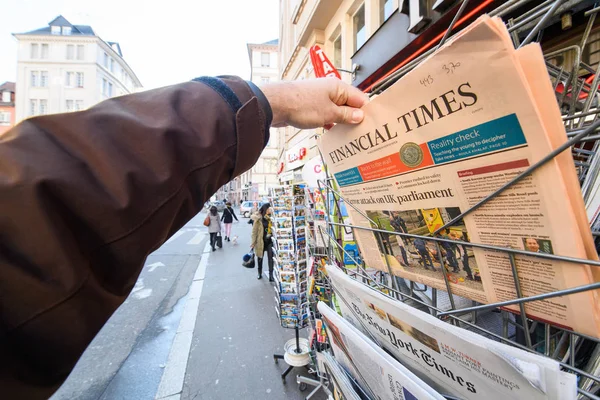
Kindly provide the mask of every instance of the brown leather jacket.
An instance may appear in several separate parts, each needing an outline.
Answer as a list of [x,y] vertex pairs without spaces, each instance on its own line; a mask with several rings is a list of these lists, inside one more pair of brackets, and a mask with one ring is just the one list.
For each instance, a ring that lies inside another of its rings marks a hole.
[[266,97],[254,86],[234,76],[186,83],[108,100],[83,112],[43,116],[26,120],[0,138],[0,399],[47,399],[66,378],[84,350],[111,315],[130,293],[147,256],[202,209],[203,204],[221,186],[254,165],[268,140],[271,110]]

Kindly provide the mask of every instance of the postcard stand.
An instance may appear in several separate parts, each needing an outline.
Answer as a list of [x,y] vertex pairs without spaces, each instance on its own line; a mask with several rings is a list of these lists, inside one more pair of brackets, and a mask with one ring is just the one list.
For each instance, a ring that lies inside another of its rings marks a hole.
[[[360,260],[355,260],[357,269],[346,269],[340,256],[354,259],[355,255],[347,253],[341,244],[340,229],[364,230],[371,231],[382,244],[384,240],[383,235],[393,235],[402,238],[417,238],[433,243],[441,256],[440,245],[446,239],[398,232],[334,221],[328,217],[326,228],[320,227],[316,229],[325,238],[328,258],[360,282],[408,304],[417,304],[440,319],[526,351],[540,353],[559,361],[562,369],[578,376],[579,385],[578,389],[579,399],[600,399],[600,340],[577,332],[564,330],[560,327],[528,319],[525,307],[526,303],[600,288],[599,282],[583,286],[527,297],[521,295],[521,285],[514,256],[521,251],[513,249],[467,242],[456,242],[463,246],[497,250],[508,254],[512,266],[517,299],[490,304],[476,305],[464,308],[456,307],[447,274],[443,273],[450,305],[447,309],[438,307],[438,296],[443,292],[411,282],[406,286],[406,280],[392,275],[389,266],[387,273],[369,271]],[[563,84],[562,95],[557,89],[557,99],[564,114],[563,118],[569,140],[518,176],[461,214],[462,218],[521,180],[565,150],[571,149],[579,175],[584,201],[588,202],[600,175],[600,134],[600,111],[592,100],[597,99],[600,74],[600,64],[595,71],[576,57],[574,64],[558,68],[553,61],[571,51],[582,54],[586,47],[590,32],[599,8],[594,8],[585,13],[589,19],[582,43],[546,54],[548,72],[555,88]],[[507,24],[517,47],[530,42],[544,27],[544,23],[557,12],[559,0],[545,2],[537,8],[535,13],[526,13]],[[335,201],[325,201],[326,215],[341,215],[339,202],[344,200],[335,188],[333,179],[329,177],[324,181],[319,181],[319,189],[326,199],[333,197]],[[434,47],[396,71],[373,88],[371,95],[380,93],[411,70],[434,51]],[[499,332],[484,328],[479,323],[480,314],[490,310],[499,310],[502,327]],[[528,2],[524,0],[512,0],[504,3],[488,14],[501,17]],[[592,260],[567,258],[556,255],[545,254],[538,256],[551,260],[589,265],[593,268],[600,268],[600,262]],[[517,319],[499,307],[519,305],[520,315]],[[596,77],[591,83],[579,76],[580,70],[587,70]],[[328,378],[324,372],[319,372],[320,381],[327,394]],[[379,225],[350,203],[344,203],[369,220],[374,227]],[[523,42],[519,43],[517,33],[523,33],[525,29],[531,29]],[[543,331],[543,338],[534,343],[531,333]],[[422,292],[431,293],[431,303],[422,301]],[[592,233],[596,238],[600,237],[597,227],[600,223],[593,223]],[[460,8],[449,29],[449,34],[464,8]],[[583,355],[590,359],[584,365],[577,365]],[[516,332],[521,332],[522,341],[515,341]],[[585,346],[585,354],[579,350]],[[448,38],[448,33],[439,45]],[[439,261],[444,266],[444,261],[441,257]]]
[[308,309],[306,301],[307,276],[306,243],[306,222],[304,202],[304,187],[300,185],[279,186],[271,190],[271,202],[273,209],[273,217],[274,267],[276,311],[282,327],[295,330],[295,338],[285,343],[284,348],[284,354],[275,354],[273,360],[277,363],[281,358],[290,366],[280,375],[285,383],[286,377],[293,368],[306,366],[310,362],[308,341],[300,337],[299,330],[305,327],[308,322]]

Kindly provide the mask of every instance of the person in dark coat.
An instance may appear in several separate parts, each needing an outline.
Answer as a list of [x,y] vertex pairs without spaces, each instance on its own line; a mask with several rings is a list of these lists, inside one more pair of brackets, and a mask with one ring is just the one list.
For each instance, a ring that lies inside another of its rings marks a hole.
[[227,202],[221,218],[221,220],[224,224],[225,228],[225,235],[224,239],[227,241],[231,241],[231,229],[234,217],[239,223],[239,221],[234,211],[230,202]]
[[432,270],[435,270],[431,256],[429,253],[428,249],[427,249],[425,241],[422,239],[415,239],[414,241],[414,245],[420,256],[423,263],[423,265],[427,270],[428,268],[429,270],[428,265],[430,266]]

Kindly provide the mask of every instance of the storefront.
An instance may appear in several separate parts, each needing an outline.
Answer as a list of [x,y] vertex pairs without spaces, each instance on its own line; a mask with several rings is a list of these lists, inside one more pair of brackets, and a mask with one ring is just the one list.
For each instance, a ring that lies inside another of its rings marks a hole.
[[309,159],[309,139],[305,138],[297,144],[285,152],[285,161],[284,172],[280,176],[280,181],[284,183],[298,183],[302,182],[302,169],[303,167]]

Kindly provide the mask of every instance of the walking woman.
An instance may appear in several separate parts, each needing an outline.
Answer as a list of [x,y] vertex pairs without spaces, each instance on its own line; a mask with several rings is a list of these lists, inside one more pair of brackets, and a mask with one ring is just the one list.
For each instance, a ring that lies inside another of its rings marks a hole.
[[272,234],[271,205],[267,203],[261,206],[258,212],[252,215],[253,225],[251,239],[251,248],[254,249],[255,253],[258,258],[258,279],[262,279],[262,272],[264,253],[267,252],[269,273],[269,281],[273,283],[273,249]]
[[226,208],[224,209],[221,221],[223,221],[225,226],[225,238],[223,238],[227,241],[231,241],[231,229],[233,221],[233,217],[235,220],[239,222],[239,221],[234,211],[230,202],[226,202]]
[[222,231],[221,226],[219,214],[216,206],[212,206],[209,211],[208,216],[210,220],[210,224],[208,226],[208,230],[210,234],[210,244],[212,248],[212,252],[216,250],[215,246],[216,244],[218,234]]

